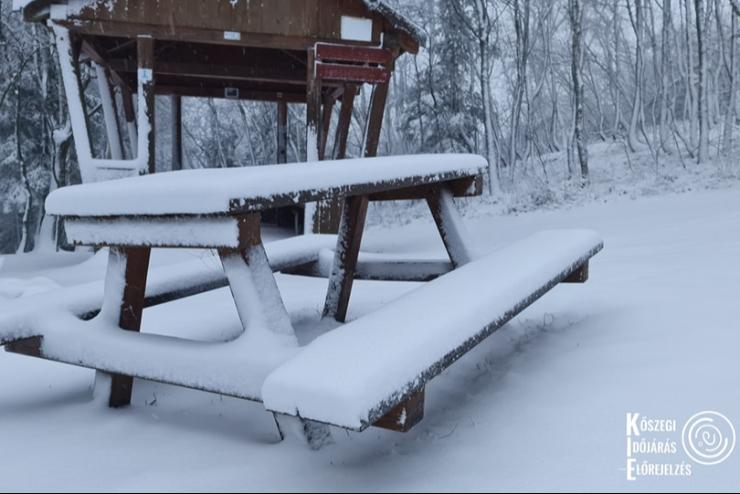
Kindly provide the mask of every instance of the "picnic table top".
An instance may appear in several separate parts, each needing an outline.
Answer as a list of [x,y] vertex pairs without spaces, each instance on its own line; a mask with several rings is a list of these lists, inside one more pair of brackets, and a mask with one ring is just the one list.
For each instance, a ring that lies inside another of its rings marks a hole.
[[47,212],[56,216],[77,217],[204,215],[217,215],[254,212],[340,196],[370,194],[479,176],[486,171],[488,164],[482,156],[464,154],[439,154],[357,159],[220,169],[204,169],[169,172],[63,188],[51,193],[46,202]]

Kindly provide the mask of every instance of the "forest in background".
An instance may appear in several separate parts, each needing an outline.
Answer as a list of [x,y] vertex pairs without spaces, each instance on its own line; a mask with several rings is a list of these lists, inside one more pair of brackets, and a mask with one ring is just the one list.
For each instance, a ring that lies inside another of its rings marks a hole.
[[[732,153],[740,108],[738,85],[737,23],[740,17],[740,0],[400,0],[393,2],[428,35],[426,46],[418,56],[403,55],[396,69],[381,144],[381,155],[429,152],[470,152],[485,155],[493,166],[489,192],[495,195],[515,191],[519,182],[533,177],[550,187],[562,186],[550,177],[558,176],[575,188],[590,188],[588,145],[599,141],[617,143],[626,155],[644,155],[656,170],[665,162],[679,162],[685,167],[698,167]],[[43,210],[44,198],[55,188],[80,181],[53,39],[43,26],[25,24],[8,0],[0,1],[0,254],[56,247],[57,240]],[[189,168],[247,166],[274,163],[276,152],[275,105],[186,98],[183,109],[185,160]],[[92,67],[83,70],[95,153],[107,154],[102,113]],[[290,105],[289,161],[305,160],[305,107]],[[165,171],[170,161],[168,98],[157,100],[158,167]],[[369,92],[363,90],[354,115],[348,155],[360,155]]]

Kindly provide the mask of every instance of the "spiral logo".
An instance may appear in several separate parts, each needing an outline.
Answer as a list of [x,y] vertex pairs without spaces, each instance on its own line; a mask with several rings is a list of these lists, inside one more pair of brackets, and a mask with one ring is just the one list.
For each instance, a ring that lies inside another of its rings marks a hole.
[[684,426],[682,434],[682,445],[688,456],[696,463],[709,466],[722,463],[733,453],[736,443],[736,431],[730,420],[722,414],[717,412],[705,411],[692,416]]

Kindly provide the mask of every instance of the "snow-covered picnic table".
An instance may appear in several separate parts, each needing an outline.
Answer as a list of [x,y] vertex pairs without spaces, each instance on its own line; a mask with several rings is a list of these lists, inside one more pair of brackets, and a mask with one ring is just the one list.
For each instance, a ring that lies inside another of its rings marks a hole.
[[[358,430],[375,425],[405,432],[422,419],[425,383],[560,282],[585,282],[590,258],[603,247],[596,233],[585,231],[545,232],[499,252],[483,256],[472,243],[452,199],[478,193],[487,162],[473,155],[423,155],[246,168],[183,171],[70,187],[53,192],[47,202],[47,211],[63,218],[68,239],[75,244],[111,247],[101,308],[92,307],[88,293],[85,304],[71,301],[66,306],[86,307],[85,311],[58,311],[43,317],[22,313],[0,320],[0,341],[10,351],[99,370],[99,382],[109,385],[110,407],[129,405],[134,378],[147,379],[263,402],[283,431],[286,421],[294,420],[314,445],[328,434],[326,424]],[[449,265],[407,262],[370,262],[374,279],[436,279],[375,313],[338,328],[301,349],[273,275],[275,268],[330,275],[324,315],[344,323],[358,265],[360,246],[370,200],[423,199],[427,201],[450,259]],[[235,340],[209,343],[139,333],[144,308],[159,297],[164,302],[228,283],[244,330]],[[326,237],[307,236],[286,241],[277,258],[269,259],[261,239],[261,212],[286,205],[299,205],[332,199],[345,201],[330,269],[318,251],[325,247]],[[147,286],[150,251],[154,247],[217,249],[226,279],[186,273]],[[484,278],[497,286],[488,290],[476,282]]]

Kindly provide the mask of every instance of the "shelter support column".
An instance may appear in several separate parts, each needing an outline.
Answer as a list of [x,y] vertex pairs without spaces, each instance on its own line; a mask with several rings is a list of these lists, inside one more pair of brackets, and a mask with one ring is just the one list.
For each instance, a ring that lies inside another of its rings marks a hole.
[[121,86],[121,98],[124,117],[126,122],[130,155],[131,159],[135,159],[138,154],[138,135],[136,119],[136,115],[134,109],[134,102],[132,93],[127,86]]
[[339,117],[334,145],[333,154],[333,159],[344,159],[346,156],[347,145],[351,123],[353,107],[358,88],[355,84],[350,84],[345,87],[342,97]]
[[[307,162],[314,162],[319,160],[320,152],[320,133],[322,129],[321,123],[321,83],[317,76],[315,59],[316,59],[315,47],[308,50],[307,59],[307,97],[306,138],[306,158]],[[318,207],[317,203],[310,203],[305,205],[304,226],[304,232],[308,234],[316,232],[316,223]]]
[[172,118],[171,123],[172,157],[171,169],[174,171],[183,169],[183,158],[182,135],[182,97],[178,95],[173,95],[171,99]]
[[288,108],[287,103],[283,98],[277,102],[277,153],[276,162],[279,164],[283,164],[287,163],[288,125]]
[[[147,124],[145,129],[141,124],[138,130],[139,150],[144,150],[147,154],[144,165],[149,173],[156,173],[155,125],[154,56],[154,49],[155,41],[151,35],[139,35],[137,39],[138,71],[138,109],[140,113],[139,122]],[[143,114],[147,118],[141,118]]]

